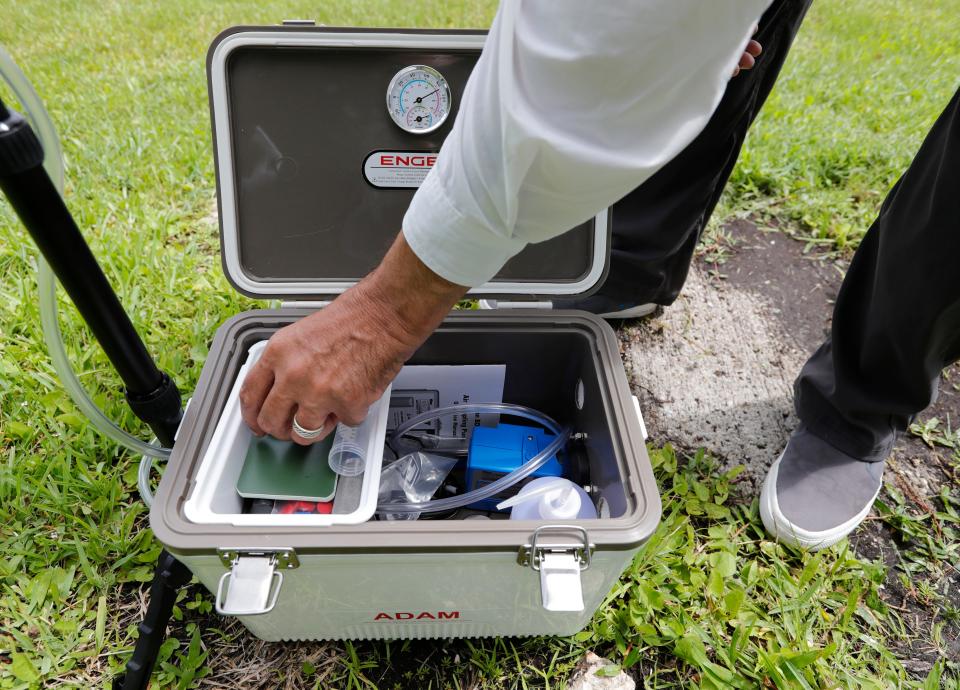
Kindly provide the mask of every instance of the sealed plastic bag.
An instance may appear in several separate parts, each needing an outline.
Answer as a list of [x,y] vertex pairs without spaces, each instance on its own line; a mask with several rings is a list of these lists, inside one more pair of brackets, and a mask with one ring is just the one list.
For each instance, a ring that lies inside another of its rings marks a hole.
[[380,519],[393,520],[417,520],[420,512],[388,513],[390,503],[424,502],[430,500],[457,463],[456,459],[419,452],[413,452],[402,457],[382,469],[380,481],[377,511]]

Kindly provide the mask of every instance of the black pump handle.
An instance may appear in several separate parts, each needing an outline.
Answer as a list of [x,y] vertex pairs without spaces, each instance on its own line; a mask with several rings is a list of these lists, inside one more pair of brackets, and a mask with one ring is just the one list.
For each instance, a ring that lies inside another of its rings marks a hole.
[[25,119],[0,101],[0,187],[101,345],[125,385],[127,398],[135,413],[151,426],[159,441],[166,447],[172,447],[175,433],[182,416],[180,394],[172,380],[157,367],[84,239],[59,193],[43,167],[44,152],[40,142]]

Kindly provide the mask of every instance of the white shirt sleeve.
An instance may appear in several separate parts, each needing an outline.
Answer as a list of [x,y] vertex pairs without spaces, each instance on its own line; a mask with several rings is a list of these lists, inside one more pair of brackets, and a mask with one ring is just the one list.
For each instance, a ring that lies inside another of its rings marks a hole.
[[528,244],[547,240],[581,224],[634,189],[682,150],[704,127],[720,100],[753,26],[770,0],[643,0],[588,2],[581,0],[502,0],[481,56],[465,88],[458,116],[433,168],[414,197],[402,224],[408,245],[432,271],[452,282],[473,288],[490,280],[507,260]]

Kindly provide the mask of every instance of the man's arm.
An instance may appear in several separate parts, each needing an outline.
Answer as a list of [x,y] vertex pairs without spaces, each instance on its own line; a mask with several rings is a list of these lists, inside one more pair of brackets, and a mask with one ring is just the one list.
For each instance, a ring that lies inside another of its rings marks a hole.
[[[444,280],[426,267],[411,251],[401,233],[379,266],[370,275],[327,307],[277,332],[246,380],[240,394],[243,418],[256,434],[268,433],[277,438],[290,439],[294,413],[299,424],[308,429],[325,427],[325,437],[338,421],[358,425],[403,365],[468,289]],[[293,434],[293,440],[303,444],[312,443]]]
[[[579,225],[639,185],[687,145],[705,126],[748,42],[751,28],[769,0],[641,0],[619,3],[589,3],[578,0],[504,0],[468,82],[456,120],[434,167],[417,193],[403,221],[403,233],[376,271],[321,311],[276,333],[240,392],[244,419],[257,432],[290,439],[294,414],[302,427],[332,429],[337,419],[356,424],[466,289],[486,282],[527,243],[543,241]],[[294,434],[293,441],[310,443]]]
[[526,244],[550,239],[584,222],[637,187],[686,147],[707,124],[748,44],[753,28],[769,0],[632,0],[628,2],[584,2],[580,0],[511,0],[502,2],[478,62],[466,86],[455,124],[446,138],[436,164],[416,194],[402,224],[409,246],[431,269],[448,280],[473,287],[486,282]]

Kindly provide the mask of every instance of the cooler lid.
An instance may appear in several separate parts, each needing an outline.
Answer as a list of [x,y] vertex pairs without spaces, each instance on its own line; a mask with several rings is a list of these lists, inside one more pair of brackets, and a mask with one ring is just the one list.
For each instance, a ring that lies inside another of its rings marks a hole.
[[[207,68],[216,167],[222,261],[227,278],[241,293],[258,298],[316,299],[344,292],[377,265],[400,229],[404,212],[454,121],[466,81],[482,49],[486,32],[462,30],[391,30],[297,26],[235,27],[219,34],[208,51]],[[606,276],[610,231],[609,214],[606,209],[590,221],[554,239],[528,247],[508,262],[492,281],[469,292],[472,296],[538,299],[589,294]],[[410,66],[426,66],[450,89],[449,114],[440,125],[424,133],[409,133],[394,122],[384,96],[395,77]]]

